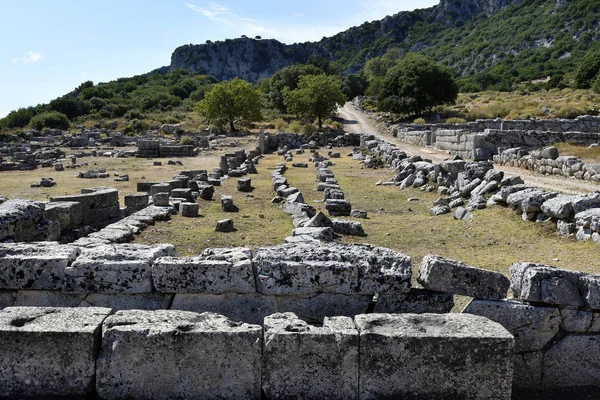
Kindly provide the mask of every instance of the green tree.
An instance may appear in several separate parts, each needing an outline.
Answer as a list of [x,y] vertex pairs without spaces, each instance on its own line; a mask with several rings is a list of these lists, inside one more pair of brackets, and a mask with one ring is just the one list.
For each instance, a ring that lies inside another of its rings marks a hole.
[[383,82],[381,108],[386,110],[409,116],[419,115],[426,111],[430,112],[434,106],[446,104],[454,104],[458,94],[458,87],[449,69],[436,63],[431,59],[425,56],[413,53],[408,55],[395,66],[389,70]]
[[361,73],[362,74],[350,74],[345,77],[343,81],[343,91],[349,100],[355,98],[353,97],[364,95],[369,84],[365,76]]
[[298,115],[311,118],[318,117],[318,128],[322,128],[322,120],[331,114],[340,106],[344,104],[346,98],[342,90],[342,83],[340,77],[322,74],[320,75],[307,75],[300,77],[297,89],[293,90],[286,88],[284,91],[284,99],[285,105],[289,110]]
[[34,114],[30,108],[20,108],[20,109],[12,111],[4,118],[1,120],[6,128],[21,128],[26,126],[30,121]]
[[574,78],[574,82],[577,89],[588,89],[592,86],[594,78],[597,76],[600,71],[600,53],[590,53],[581,61],[576,70]]
[[30,123],[33,128],[37,130],[41,130],[45,128],[62,129],[64,130],[69,129],[69,121],[66,115],[56,111],[47,111],[49,112],[44,112],[37,115],[31,119]]
[[204,99],[199,103],[197,108],[201,115],[202,115],[212,123],[221,124],[225,122],[229,123],[230,130],[235,131],[234,123],[240,119],[252,121],[256,121],[262,119],[261,110],[261,94],[253,88],[251,84],[236,77],[234,80],[217,84],[206,94]]
[[286,114],[287,110],[284,101],[283,91],[286,87],[290,90],[295,90],[298,86],[299,78],[305,75],[316,75],[323,74],[323,70],[313,65],[295,64],[277,71],[269,80],[269,91],[268,96],[270,104],[281,112]]

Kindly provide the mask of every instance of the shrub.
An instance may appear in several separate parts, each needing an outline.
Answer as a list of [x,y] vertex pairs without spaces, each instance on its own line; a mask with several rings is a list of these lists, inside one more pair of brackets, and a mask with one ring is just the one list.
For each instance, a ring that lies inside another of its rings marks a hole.
[[452,124],[465,123],[466,121],[465,119],[461,118],[454,117],[452,118],[448,118],[446,122]]
[[30,123],[32,127],[36,130],[41,130],[45,128],[58,129],[62,129],[64,130],[69,129],[69,121],[66,115],[56,111],[49,111],[37,115],[31,119]]
[[226,131],[226,130],[223,124],[220,124],[217,123],[209,125],[208,129],[210,133],[215,133],[213,134],[220,133],[225,133]]
[[195,144],[193,138],[187,135],[183,135],[185,136],[182,136],[180,141],[181,145],[193,145]]
[[343,128],[343,124],[338,121],[333,121],[331,125],[331,127],[335,130],[342,130]]
[[300,133],[302,130],[302,125],[297,121],[292,121],[289,125],[288,127],[289,131],[293,132],[294,133]]
[[424,124],[427,122],[422,118],[417,118],[412,122],[415,124]]
[[314,125],[309,123],[302,125],[302,133],[307,136],[310,136],[315,133],[316,129]]

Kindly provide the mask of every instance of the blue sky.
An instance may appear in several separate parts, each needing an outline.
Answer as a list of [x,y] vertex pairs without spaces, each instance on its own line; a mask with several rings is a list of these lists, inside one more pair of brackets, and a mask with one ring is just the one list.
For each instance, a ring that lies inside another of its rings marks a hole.
[[95,83],[141,74],[170,63],[170,55],[176,47],[186,44],[197,44],[242,36],[272,38],[288,43],[318,40],[324,36],[329,36],[366,21],[376,20],[401,11],[428,7],[437,4],[440,0],[347,0],[259,1],[225,0],[208,1],[192,0],[0,0],[2,15],[0,29],[0,117],[17,108],[46,102],[70,91],[84,81],[91,80]]

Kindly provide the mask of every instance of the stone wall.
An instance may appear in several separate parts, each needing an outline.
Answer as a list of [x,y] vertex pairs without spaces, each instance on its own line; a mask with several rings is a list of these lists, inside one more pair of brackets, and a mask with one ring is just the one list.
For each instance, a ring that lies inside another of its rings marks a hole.
[[196,155],[194,148],[194,146],[188,145],[169,145],[161,142],[161,140],[155,139],[140,139],[136,142],[138,147],[136,155],[139,157],[151,158],[172,157],[192,157]]
[[329,146],[337,146],[341,147],[354,146],[358,146],[360,142],[360,135],[352,133],[340,133],[336,132],[326,133],[318,133],[308,136],[302,134],[278,132],[274,134],[261,133],[259,137],[259,150],[264,154],[279,150],[285,149],[285,151],[292,149],[307,148],[313,148]]

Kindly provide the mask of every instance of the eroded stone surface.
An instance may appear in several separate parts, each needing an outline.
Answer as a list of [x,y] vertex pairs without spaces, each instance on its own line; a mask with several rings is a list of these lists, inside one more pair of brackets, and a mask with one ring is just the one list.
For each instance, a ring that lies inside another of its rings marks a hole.
[[486,299],[497,300],[506,298],[507,292],[511,282],[502,274],[473,267],[459,261],[451,260],[435,255],[428,255],[423,258],[417,279],[417,281],[427,289],[435,291],[464,295],[477,298]]
[[358,360],[359,354],[358,333],[352,319],[344,317],[325,318],[321,327],[312,326],[299,319],[292,312],[268,316],[265,321],[263,364],[263,389],[267,398],[358,399]]
[[360,349],[359,386],[361,399],[401,398],[438,399],[446,398],[467,399],[511,399],[511,394],[514,339],[511,334],[498,324],[483,317],[465,314],[368,314],[354,317],[360,336]]
[[411,288],[407,294],[393,295],[380,294],[373,310],[376,313],[412,313],[416,314],[429,313],[447,313],[451,311],[454,306],[454,299],[452,294],[431,291],[425,289]]
[[360,314],[366,313],[372,300],[372,295],[353,295],[333,293],[321,293],[313,295],[291,295],[275,296],[277,303],[279,312],[292,312],[300,318],[309,322],[322,323],[325,317],[343,316],[350,317]]
[[600,336],[596,335],[571,335],[565,337],[546,351],[543,360],[543,375],[542,383],[544,387],[549,388],[571,387],[584,386],[598,386],[598,376],[600,376],[600,365],[597,363],[600,358]]
[[234,322],[220,315],[209,313],[200,314],[182,311],[145,311],[119,311],[105,321],[101,352],[97,361],[97,393],[104,399],[139,398],[165,399],[230,398],[261,399],[261,350],[262,330],[260,326]]
[[99,335],[102,322],[112,310],[104,308],[91,308],[85,309],[69,308],[10,307],[0,311],[0,378],[0,394],[9,398],[39,398],[51,396],[63,397],[72,396],[82,396],[93,390],[94,385],[96,350],[99,346]]

